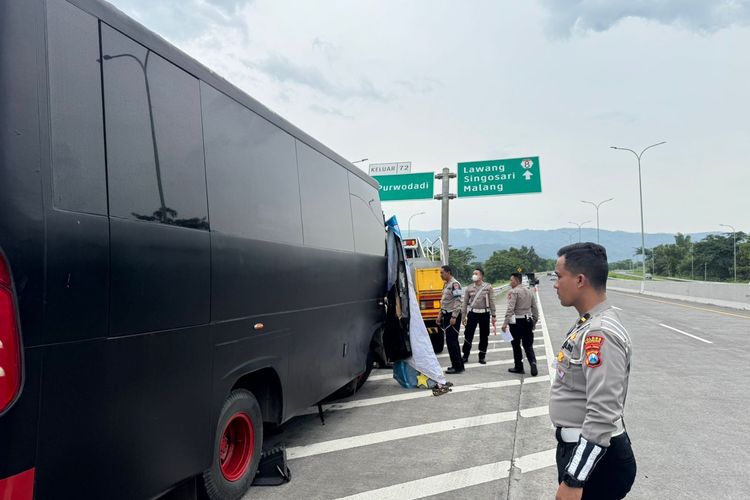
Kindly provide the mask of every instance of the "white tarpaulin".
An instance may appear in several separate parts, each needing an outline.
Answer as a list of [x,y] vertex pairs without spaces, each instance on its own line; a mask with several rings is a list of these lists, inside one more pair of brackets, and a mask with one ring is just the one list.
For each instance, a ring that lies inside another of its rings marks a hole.
[[435,354],[424,322],[422,318],[415,290],[411,271],[408,269],[407,276],[409,288],[410,322],[409,335],[412,352],[412,357],[406,360],[408,364],[418,371],[440,384],[445,384],[446,380],[443,371]]

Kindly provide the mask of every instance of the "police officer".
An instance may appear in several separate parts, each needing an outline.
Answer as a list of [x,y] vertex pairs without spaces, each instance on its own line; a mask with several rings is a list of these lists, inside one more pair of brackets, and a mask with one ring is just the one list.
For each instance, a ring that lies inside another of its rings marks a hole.
[[514,360],[514,368],[508,368],[508,372],[521,374],[525,373],[522,360],[521,343],[523,345],[532,376],[537,376],[538,372],[535,353],[533,348],[534,330],[539,317],[538,310],[534,294],[529,288],[521,285],[523,277],[522,273],[513,273],[510,278],[511,290],[508,295],[508,304],[502,329],[510,328]]
[[441,301],[441,308],[438,318],[438,324],[445,333],[446,342],[452,366],[445,371],[450,374],[456,374],[461,373],[465,370],[458,339],[459,330],[461,323],[462,294],[461,285],[453,276],[451,267],[447,265],[441,266],[440,275],[445,283],[442,294]]
[[463,351],[463,362],[467,363],[471,351],[473,336],[478,325],[480,330],[479,355],[479,364],[486,364],[486,358],[491,317],[493,321],[496,316],[493,285],[483,282],[484,272],[481,268],[475,268],[472,275],[473,283],[466,288],[462,308],[463,323],[465,327]]
[[579,243],[560,248],[555,271],[558,279],[554,286],[562,306],[574,307],[580,316],[568,333],[556,358],[554,380],[551,390],[549,409],[551,419],[556,428],[558,481],[557,499],[622,499],[629,492],[635,478],[636,464],[629,437],[626,431],[623,416],[628,386],[632,346],[630,337],[613,308],[607,303],[606,284],[608,269],[606,250],[602,246],[592,243]]

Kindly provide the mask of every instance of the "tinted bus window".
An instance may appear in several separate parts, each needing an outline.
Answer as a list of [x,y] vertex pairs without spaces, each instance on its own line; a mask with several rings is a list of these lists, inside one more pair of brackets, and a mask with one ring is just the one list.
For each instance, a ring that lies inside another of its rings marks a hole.
[[261,240],[302,245],[302,229],[298,175],[293,137],[248,109],[206,84],[201,84],[203,106],[206,159],[212,229],[226,234]]
[[348,181],[348,171],[322,154],[297,140],[297,148],[300,177],[300,186],[302,205],[304,241],[306,246],[350,251],[354,251],[354,242]]
[[67,210],[106,215],[107,208],[101,92],[101,79],[99,61],[98,20],[64,1],[54,0],[48,3],[48,43],[51,129],[54,201],[56,207]]
[[158,222],[208,230],[208,224],[199,87],[198,80],[144,47],[107,26],[102,24],[102,56],[104,67],[104,91],[109,187],[110,216]]
[[381,256],[385,254],[385,246],[384,221],[377,189],[372,186],[354,174],[348,172],[354,234],[355,252]]

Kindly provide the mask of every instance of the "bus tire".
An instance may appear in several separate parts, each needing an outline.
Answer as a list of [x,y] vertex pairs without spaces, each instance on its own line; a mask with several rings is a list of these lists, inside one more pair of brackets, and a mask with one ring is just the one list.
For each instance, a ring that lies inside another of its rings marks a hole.
[[259,404],[252,393],[242,388],[232,392],[225,401],[218,421],[215,441],[213,449],[213,458],[211,467],[203,473],[204,484],[208,497],[212,500],[233,500],[240,499],[250,487],[255,477],[260,462],[263,442],[263,421]]
[[368,354],[366,360],[365,370],[357,379],[356,388],[358,392],[365,383],[369,377],[372,371],[375,360],[375,354],[372,348],[368,350]]

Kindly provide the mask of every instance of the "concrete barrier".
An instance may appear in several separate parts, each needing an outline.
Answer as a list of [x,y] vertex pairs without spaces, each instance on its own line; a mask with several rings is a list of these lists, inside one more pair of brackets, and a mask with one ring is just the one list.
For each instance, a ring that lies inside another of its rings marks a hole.
[[[646,280],[644,295],[695,302],[745,310],[750,310],[750,283],[725,283],[690,281],[652,281]],[[633,292],[637,293],[640,291],[641,281],[617,279],[610,278],[607,285],[608,289],[615,291]]]

